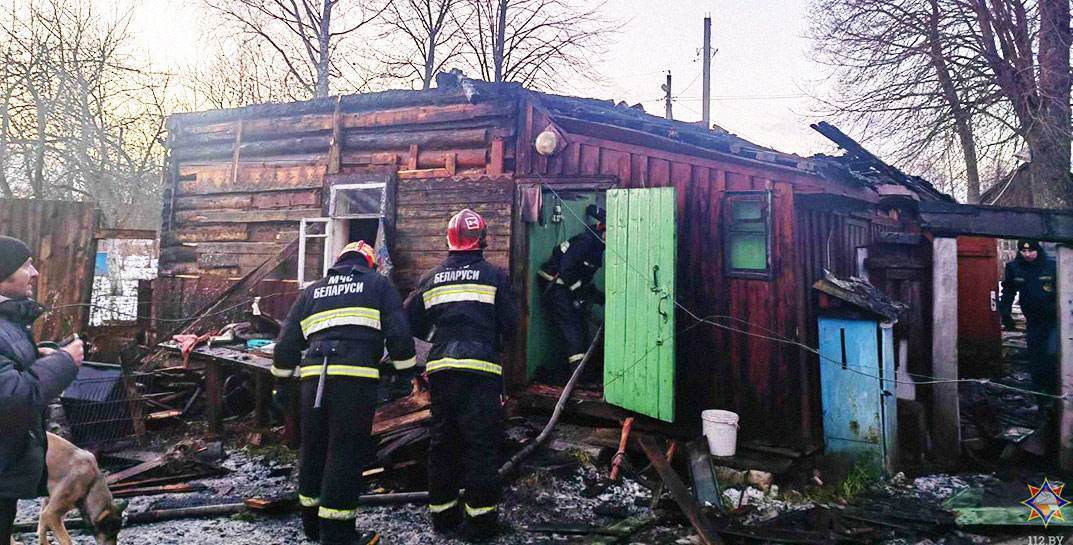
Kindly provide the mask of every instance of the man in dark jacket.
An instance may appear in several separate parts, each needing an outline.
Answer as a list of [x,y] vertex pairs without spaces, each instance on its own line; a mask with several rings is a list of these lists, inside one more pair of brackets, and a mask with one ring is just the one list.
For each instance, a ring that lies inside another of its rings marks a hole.
[[551,256],[542,264],[538,275],[545,305],[551,320],[563,342],[567,353],[566,362],[553,369],[544,370],[552,382],[563,383],[583,358],[590,343],[586,313],[589,303],[604,304],[604,296],[593,285],[594,277],[603,264],[606,211],[595,205],[588,205],[587,214],[597,222],[554,248]]
[[[432,416],[428,462],[430,509],[434,530],[444,534],[464,523],[461,534],[465,540],[480,541],[492,538],[499,530],[497,507],[502,489],[497,473],[502,461],[503,417],[501,398],[503,387],[499,355],[511,338],[517,323],[516,313],[507,273],[483,259],[483,249],[486,245],[486,225],[482,216],[465,208],[449,221],[447,233],[449,253],[445,261],[425,275],[416,291],[407,298],[406,307],[414,335],[432,342],[426,366],[430,387]],[[460,487],[465,489],[464,497],[459,497]]]
[[0,545],[9,544],[18,499],[31,499],[45,494],[46,473],[45,456],[47,441],[45,430],[47,404],[61,393],[74,379],[83,357],[83,343],[78,339],[58,350],[36,348],[31,332],[32,324],[43,312],[43,307],[32,299],[34,281],[38,274],[32,263],[30,250],[23,242],[13,238],[0,236]]
[[286,378],[296,373],[300,377],[301,441],[298,491],[302,512],[303,528],[308,538],[330,545],[374,544],[378,538],[375,534],[359,537],[355,531],[359,495],[363,493],[362,473],[374,454],[376,445],[370,438],[380,375],[379,366],[385,347],[396,370],[411,370],[416,364],[414,342],[403,312],[401,297],[389,279],[376,272],[374,248],[360,241],[346,246],[327,276],[306,288],[291,308],[282,329],[274,351],[273,375]]
[[1035,386],[1045,392],[1054,393],[1057,385],[1055,358],[1057,351],[1057,334],[1056,263],[1045,254],[1039,242],[1031,240],[1019,240],[1018,245],[1018,256],[1006,265],[999,307],[1003,325],[1007,330],[1015,327],[1011,313],[1014,300],[1016,296],[1026,319],[1026,335],[1027,353],[1030,364],[1029,370]]

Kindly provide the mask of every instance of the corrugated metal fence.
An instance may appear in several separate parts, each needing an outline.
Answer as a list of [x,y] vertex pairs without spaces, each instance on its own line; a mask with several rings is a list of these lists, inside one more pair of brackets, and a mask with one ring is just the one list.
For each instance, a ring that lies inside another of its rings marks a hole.
[[34,297],[48,307],[58,307],[36,323],[35,330],[36,339],[58,339],[85,329],[89,312],[88,306],[69,306],[89,303],[93,282],[93,271],[96,248],[95,235],[99,220],[99,212],[94,203],[28,199],[0,199],[0,235],[16,237],[30,245],[35,266],[40,272]]

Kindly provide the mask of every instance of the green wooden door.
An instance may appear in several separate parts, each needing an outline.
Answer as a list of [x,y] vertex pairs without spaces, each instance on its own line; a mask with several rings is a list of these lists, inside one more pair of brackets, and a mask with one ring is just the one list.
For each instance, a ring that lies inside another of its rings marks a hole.
[[611,189],[606,196],[608,219],[605,260],[606,305],[605,332],[604,393],[607,403],[669,422],[674,420],[674,383],[675,349],[674,337],[676,252],[675,191],[673,187],[646,189]]

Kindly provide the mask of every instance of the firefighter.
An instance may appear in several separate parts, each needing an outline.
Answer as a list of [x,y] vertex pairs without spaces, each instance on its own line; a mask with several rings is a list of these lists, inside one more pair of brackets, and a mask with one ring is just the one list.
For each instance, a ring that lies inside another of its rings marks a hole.
[[1013,329],[1015,324],[1011,314],[1013,301],[1016,295],[1026,319],[1026,335],[1027,353],[1030,366],[1029,371],[1036,388],[1049,393],[1054,393],[1056,389],[1056,371],[1053,358],[1057,351],[1056,263],[1046,255],[1039,242],[1032,240],[1019,240],[1017,257],[1006,265],[999,308],[1005,329]]
[[291,308],[276,344],[272,372],[279,377],[299,376],[301,444],[298,489],[304,533],[311,540],[320,539],[326,545],[376,544],[378,535],[358,537],[355,528],[359,496],[362,492],[362,472],[376,450],[370,437],[380,375],[379,366],[385,347],[396,372],[412,374],[416,371],[415,349],[398,292],[389,279],[375,272],[375,250],[362,240],[345,246],[327,276],[306,288]]
[[[517,320],[507,274],[484,259],[483,250],[486,246],[486,222],[480,215],[465,208],[451,218],[447,226],[448,257],[423,277],[418,288],[407,298],[406,307],[415,336],[432,342],[426,366],[431,397],[432,414],[428,460],[430,514],[435,532],[447,533],[457,529],[464,540],[485,541],[499,533],[497,505],[502,491],[497,472],[501,462],[501,449],[503,441],[502,376],[499,354],[511,339]],[[466,489],[462,498],[459,493],[460,487]]]
[[582,232],[561,243],[554,248],[549,259],[542,264],[538,274],[545,304],[555,328],[562,339],[567,352],[566,365],[545,371],[553,381],[561,383],[583,359],[590,343],[587,324],[586,311],[590,302],[603,305],[605,296],[595,288],[593,281],[597,272],[602,266],[605,246],[606,214],[604,209],[590,204],[586,210],[587,215],[595,220],[597,224],[589,226]]

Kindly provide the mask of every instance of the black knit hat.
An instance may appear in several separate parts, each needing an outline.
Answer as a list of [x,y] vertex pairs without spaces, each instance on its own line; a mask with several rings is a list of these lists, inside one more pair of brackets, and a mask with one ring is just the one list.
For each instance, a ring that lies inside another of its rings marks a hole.
[[1040,242],[1035,240],[1022,239],[1018,241],[1017,247],[1018,251],[1025,250],[1031,250],[1040,251],[1041,247]]
[[22,241],[15,238],[4,236],[0,236],[0,281],[5,280],[21,267],[31,256],[30,248]]

